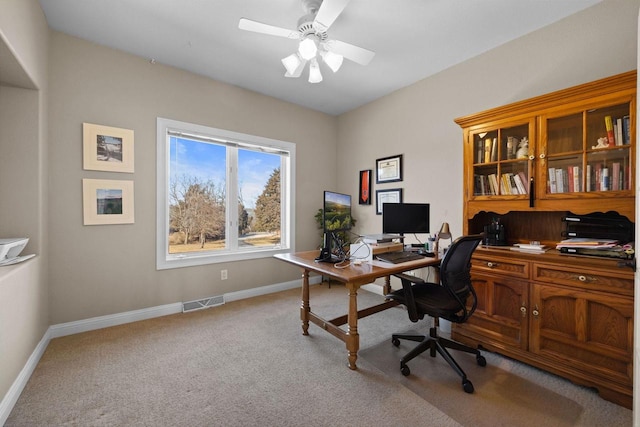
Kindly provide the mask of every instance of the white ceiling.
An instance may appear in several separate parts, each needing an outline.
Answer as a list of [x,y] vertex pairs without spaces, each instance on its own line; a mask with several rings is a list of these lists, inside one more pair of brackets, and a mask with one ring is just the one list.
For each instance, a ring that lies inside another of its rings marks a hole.
[[321,64],[324,80],[316,85],[307,82],[307,71],[298,79],[284,77],[285,70],[280,60],[296,50],[297,41],[239,30],[238,21],[243,17],[296,31],[298,19],[305,13],[300,0],[39,0],[51,28],[58,31],[221,81],[333,115],[337,115],[353,109],[514,39],[555,22],[603,0],[351,0],[328,31],[329,37],[377,52],[374,58],[367,67],[345,60],[341,69],[335,74]]

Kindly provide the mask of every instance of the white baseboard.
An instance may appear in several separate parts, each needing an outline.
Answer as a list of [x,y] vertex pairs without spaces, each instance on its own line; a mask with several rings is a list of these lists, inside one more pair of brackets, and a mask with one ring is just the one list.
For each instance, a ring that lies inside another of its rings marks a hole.
[[34,350],[16,379],[13,383],[0,403],[0,425],[4,425],[10,414],[14,406],[45,351],[50,341],[50,330],[47,330],[42,338]]
[[[34,350],[16,379],[0,403],[0,426],[4,425],[20,395],[46,349],[51,339],[104,328],[178,313],[182,313],[182,302],[177,302],[160,306],[92,318],[50,326]],[[301,279],[292,281],[224,294],[225,301],[229,302],[301,287]],[[321,280],[320,276],[310,277],[310,284],[318,284]]]

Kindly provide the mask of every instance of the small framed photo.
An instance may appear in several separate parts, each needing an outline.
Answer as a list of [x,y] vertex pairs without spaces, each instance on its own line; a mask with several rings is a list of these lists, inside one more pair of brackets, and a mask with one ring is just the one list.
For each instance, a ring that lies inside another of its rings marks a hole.
[[376,190],[376,214],[381,215],[382,213],[382,208],[384,203],[402,203],[402,199],[403,191],[400,187],[395,189]]
[[381,183],[402,181],[402,162],[403,156],[401,155],[394,156],[378,159],[376,161],[376,183]]
[[133,181],[127,180],[113,180],[83,179],[83,209],[84,225],[123,224],[130,224],[134,223],[134,190]]
[[130,130],[87,123],[83,123],[83,168],[86,170],[93,170],[115,172],[134,173],[134,131]]
[[371,178],[372,174],[372,170],[360,170],[359,191],[359,204],[364,205],[371,205],[371,186],[372,180]]

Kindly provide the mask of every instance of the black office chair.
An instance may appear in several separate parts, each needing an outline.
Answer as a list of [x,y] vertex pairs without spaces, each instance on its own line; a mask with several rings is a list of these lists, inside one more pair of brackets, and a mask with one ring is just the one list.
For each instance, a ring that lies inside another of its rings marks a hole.
[[421,343],[400,360],[401,373],[406,376],[411,374],[407,362],[429,349],[430,355],[435,358],[437,351],[462,378],[462,385],[465,392],[473,394],[474,388],[462,369],[446,349],[449,348],[475,354],[478,366],[486,366],[486,360],[478,350],[441,337],[437,335],[438,317],[457,323],[466,322],[476,309],[477,297],[470,279],[471,258],[472,254],[484,236],[480,234],[460,237],[450,245],[439,267],[440,284],[427,282],[417,277],[405,274],[395,274],[402,280],[402,288],[387,295],[387,297],[406,306],[410,320],[415,323],[426,315],[433,317],[435,326],[431,327],[429,337],[422,335],[392,334],[392,343],[396,346],[400,345],[400,338]]

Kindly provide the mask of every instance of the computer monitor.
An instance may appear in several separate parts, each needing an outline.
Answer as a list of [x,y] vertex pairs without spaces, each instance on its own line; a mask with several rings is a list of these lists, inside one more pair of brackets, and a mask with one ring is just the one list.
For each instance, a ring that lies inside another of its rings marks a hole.
[[351,196],[349,195],[328,191],[324,191],[323,208],[323,228],[325,232],[333,232],[350,230],[352,228],[351,205]]
[[428,234],[430,231],[430,205],[427,203],[385,203],[382,207],[382,223],[383,221],[382,232],[385,234],[399,234],[403,235],[408,233],[419,234]]
[[342,248],[343,244],[338,232],[344,232],[350,230],[352,226],[351,207],[351,196],[349,195],[330,191],[324,191],[323,206],[323,229],[324,233],[323,240],[323,246],[316,261],[323,262],[338,262],[343,260],[347,257]]

